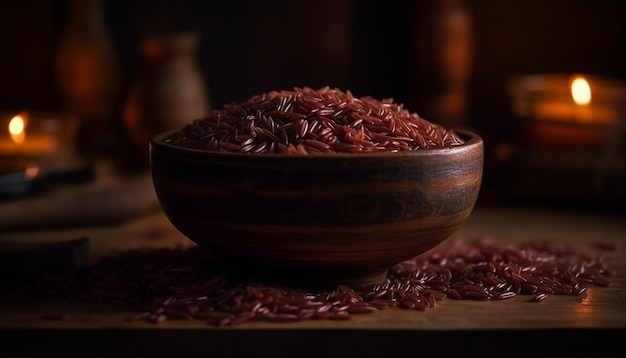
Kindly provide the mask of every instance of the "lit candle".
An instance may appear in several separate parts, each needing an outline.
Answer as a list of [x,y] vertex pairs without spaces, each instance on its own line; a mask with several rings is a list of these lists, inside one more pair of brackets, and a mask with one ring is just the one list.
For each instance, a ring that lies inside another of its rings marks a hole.
[[52,134],[36,132],[28,130],[29,116],[25,111],[12,117],[7,126],[5,134],[0,137],[0,153],[7,155],[30,156],[42,156],[50,154],[58,148],[59,144],[57,140]]
[[[573,122],[577,122],[583,124],[589,124],[610,125],[615,124],[619,121],[620,113],[619,101],[615,101],[611,95],[619,94],[601,82],[592,87],[585,77],[577,75],[571,77],[569,84],[569,96],[563,96],[556,92],[545,91],[542,97],[536,99],[535,105],[531,110],[530,117],[540,120],[552,120]],[[595,92],[597,92],[609,97],[595,99]]]
[[591,75],[554,74],[538,74],[513,78],[509,84],[514,114],[520,119],[520,140],[538,153],[557,154],[566,158],[595,157],[614,151],[616,140],[623,137],[626,126],[626,83],[615,79]]

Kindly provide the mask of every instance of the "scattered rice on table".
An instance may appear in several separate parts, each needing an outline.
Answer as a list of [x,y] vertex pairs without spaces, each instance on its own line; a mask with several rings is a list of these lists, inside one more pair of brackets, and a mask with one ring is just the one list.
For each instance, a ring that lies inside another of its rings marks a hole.
[[373,313],[391,307],[414,310],[432,309],[444,299],[465,300],[504,300],[526,295],[528,301],[540,302],[554,295],[584,295],[591,286],[610,286],[609,278],[616,273],[607,266],[611,250],[608,245],[591,245],[588,251],[576,250],[564,244],[548,241],[532,241],[515,247],[498,245],[492,238],[481,237],[470,241],[453,240],[446,242],[423,254],[390,267],[386,281],[361,290],[355,290],[345,285],[339,285],[333,290],[313,291],[255,280],[253,272],[246,278],[234,279],[224,263],[209,252],[197,246],[184,249],[150,249],[118,252],[83,270],[62,274],[50,274],[23,284],[19,290],[26,292],[61,296],[80,301],[130,305],[139,311],[128,320],[142,320],[159,323],[169,319],[200,320],[215,326],[235,325],[250,321],[290,322],[317,319],[348,320],[355,314]]

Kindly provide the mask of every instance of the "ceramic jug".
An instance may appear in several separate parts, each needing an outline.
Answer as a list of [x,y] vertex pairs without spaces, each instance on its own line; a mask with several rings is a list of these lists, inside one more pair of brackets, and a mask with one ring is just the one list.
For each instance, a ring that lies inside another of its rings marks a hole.
[[130,136],[140,152],[147,156],[150,141],[154,135],[164,131],[181,128],[195,119],[206,116],[211,108],[210,93],[196,59],[196,55],[199,39],[196,33],[191,32],[155,37],[145,38],[141,43],[142,62],[135,79],[130,88],[124,108],[124,122]]

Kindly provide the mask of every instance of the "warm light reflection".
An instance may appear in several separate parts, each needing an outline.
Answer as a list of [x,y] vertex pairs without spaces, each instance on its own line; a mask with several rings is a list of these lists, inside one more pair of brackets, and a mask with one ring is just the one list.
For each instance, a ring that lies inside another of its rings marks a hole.
[[575,310],[577,315],[582,317],[583,316],[589,316],[593,311],[595,303],[596,305],[596,300],[595,293],[589,288],[584,294],[579,304],[575,306]]
[[40,170],[39,166],[35,165],[28,165],[25,170],[25,176],[29,179],[33,179],[37,177],[40,171]]
[[21,114],[17,114],[19,115],[14,116],[9,123],[8,128],[10,135],[14,142],[19,144],[23,142],[25,138],[25,130],[27,122],[26,116]]
[[590,103],[591,99],[591,91],[590,86],[587,81],[584,77],[575,77],[571,83],[571,92],[573,100],[579,105],[586,105]]

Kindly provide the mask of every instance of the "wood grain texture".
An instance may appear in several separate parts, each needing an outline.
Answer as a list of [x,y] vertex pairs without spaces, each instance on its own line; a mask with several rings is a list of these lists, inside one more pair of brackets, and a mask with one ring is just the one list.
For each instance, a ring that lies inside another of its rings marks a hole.
[[466,141],[464,145],[447,148],[426,149],[394,153],[295,155],[257,155],[200,151],[165,144],[157,137],[151,146],[151,168],[157,195],[166,215],[179,230],[193,241],[223,256],[261,266],[302,270],[321,278],[339,274],[346,278],[345,283],[363,282],[363,276],[380,275],[391,265],[420,254],[450,237],[470,215],[478,196],[483,170],[483,140],[472,132],[460,132]]

